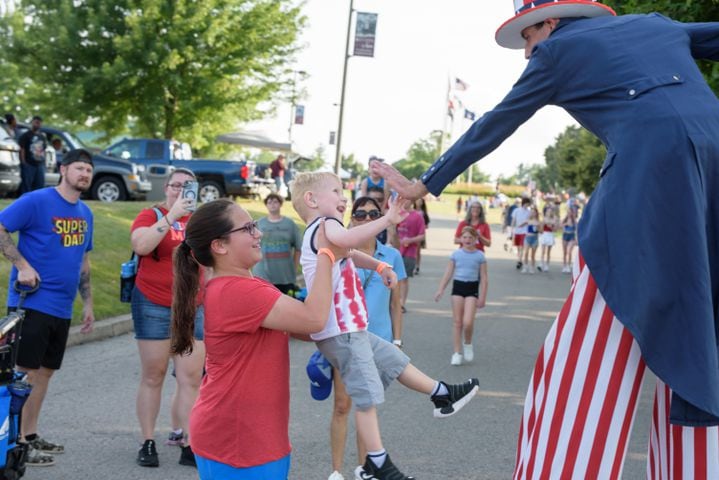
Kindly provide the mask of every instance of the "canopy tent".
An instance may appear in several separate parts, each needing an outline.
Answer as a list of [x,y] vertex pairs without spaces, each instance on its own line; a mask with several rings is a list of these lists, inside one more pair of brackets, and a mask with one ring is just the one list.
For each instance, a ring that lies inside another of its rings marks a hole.
[[255,131],[240,131],[220,135],[215,139],[219,142],[242,145],[250,147],[279,151],[290,153],[292,152],[292,144],[289,142],[279,141],[268,136],[263,132]]
[[[351,178],[351,173],[348,171],[342,168],[340,168],[339,178],[343,179],[347,179]],[[330,166],[325,164],[316,171],[321,172],[334,172],[334,169]]]

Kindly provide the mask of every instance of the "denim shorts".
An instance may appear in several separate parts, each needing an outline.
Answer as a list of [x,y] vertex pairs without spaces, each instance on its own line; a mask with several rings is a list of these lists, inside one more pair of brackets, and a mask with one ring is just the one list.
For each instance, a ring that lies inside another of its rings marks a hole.
[[[132,292],[131,303],[131,309],[135,334],[135,338],[139,340],[165,340],[170,338],[170,330],[171,308],[154,303],[145,297],[139,289],[135,287]],[[195,339],[200,340],[204,339],[203,327],[204,323],[204,310],[202,306],[198,306],[195,321],[194,335]]]

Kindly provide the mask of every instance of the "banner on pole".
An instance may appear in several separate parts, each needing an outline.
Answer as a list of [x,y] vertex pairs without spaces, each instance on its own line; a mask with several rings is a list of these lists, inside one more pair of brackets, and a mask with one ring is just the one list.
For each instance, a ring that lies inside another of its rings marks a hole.
[[354,56],[359,56],[374,57],[374,50],[377,20],[378,15],[374,13],[362,12],[357,12],[354,51]]
[[336,141],[336,132],[334,131],[330,131],[329,134],[329,144],[331,145],[335,145]]
[[296,105],[295,110],[295,114],[294,123],[300,125],[302,125],[304,120],[304,105]]

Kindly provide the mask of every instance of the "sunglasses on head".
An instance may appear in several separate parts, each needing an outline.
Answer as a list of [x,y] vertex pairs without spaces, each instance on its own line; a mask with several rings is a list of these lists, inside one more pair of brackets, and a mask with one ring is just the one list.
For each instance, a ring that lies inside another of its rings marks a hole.
[[352,218],[358,220],[365,220],[368,216],[372,221],[382,216],[381,212],[377,210],[363,211],[365,210],[358,210],[352,213]]

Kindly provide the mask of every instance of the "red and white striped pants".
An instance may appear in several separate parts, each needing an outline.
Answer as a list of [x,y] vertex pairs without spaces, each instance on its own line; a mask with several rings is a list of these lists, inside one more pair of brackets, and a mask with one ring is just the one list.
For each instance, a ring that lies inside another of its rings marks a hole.
[[[526,398],[520,430],[514,479],[619,479],[621,475],[630,433],[636,412],[640,388],[646,367],[637,344],[628,330],[619,322],[606,304],[582,258],[580,256],[573,271],[575,276],[570,294],[547,336],[537,360]],[[656,389],[647,466],[647,478],[661,480],[719,479],[719,427],[685,427],[668,424],[671,390],[658,379]]]

